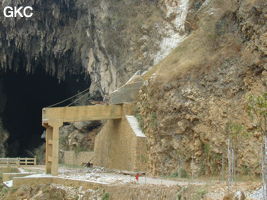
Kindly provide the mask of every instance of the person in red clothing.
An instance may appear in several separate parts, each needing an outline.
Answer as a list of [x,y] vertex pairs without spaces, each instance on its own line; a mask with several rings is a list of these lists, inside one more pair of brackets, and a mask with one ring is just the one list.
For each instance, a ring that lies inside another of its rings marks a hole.
[[141,176],[137,173],[135,177],[136,181],[140,180],[139,179],[139,176]]

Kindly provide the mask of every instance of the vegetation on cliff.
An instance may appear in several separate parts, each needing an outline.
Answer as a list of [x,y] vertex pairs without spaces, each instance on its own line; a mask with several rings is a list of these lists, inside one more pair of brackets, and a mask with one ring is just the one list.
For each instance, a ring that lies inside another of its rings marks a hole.
[[266,91],[266,57],[267,53],[266,44],[266,2],[262,0],[252,1],[240,1],[230,0],[224,1],[214,0],[203,3],[199,10],[191,14],[196,28],[168,57],[149,71],[144,77],[148,79],[139,96],[139,100],[137,104],[144,131],[148,138],[149,160],[149,171],[154,174],[170,174],[176,172],[181,168],[186,169],[191,176],[206,175],[221,175],[225,174],[227,159],[227,136],[225,129],[227,122],[234,122],[244,126],[244,132],[250,132],[249,136],[239,138],[240,145],[236,161],[237,174],[259,175],[261,171],[260,166],[260,134],[251,122],[245,108],[248,94],[261,94]]

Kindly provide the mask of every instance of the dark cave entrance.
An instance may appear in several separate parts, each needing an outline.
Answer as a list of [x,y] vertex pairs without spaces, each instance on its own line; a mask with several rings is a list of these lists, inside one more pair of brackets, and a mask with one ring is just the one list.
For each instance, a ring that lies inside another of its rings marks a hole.
[[[37,71],[33,74],[28,74],[22,70],[18,72],[9,71],[7,72],[0,72],[0,82],[2,89],[2,93],[0,98],[5,98],[6,100],[1,116],[4,128],[9,132],[9,137],[7,141],[7,157],[17,157],[32,156],[30,152],[41,145],[45,142],[41,137],[44,129],[41,125],[41,118],[42,108],[61,101],[90,87],[90,80],[86,80],[84,74],[78,75],[66,75],[66,80],[59,82],[57,78],[49,75],[42,71]],[[67,104],[71,102],[66,102]]]

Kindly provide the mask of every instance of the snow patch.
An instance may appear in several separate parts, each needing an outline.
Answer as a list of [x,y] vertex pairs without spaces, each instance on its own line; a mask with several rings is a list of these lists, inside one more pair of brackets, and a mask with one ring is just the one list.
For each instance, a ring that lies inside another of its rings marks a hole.
[[126,115],[126,118],[132,129],[137,137],[146,137],[140,128],[139,124],[135,116],[131,115]]

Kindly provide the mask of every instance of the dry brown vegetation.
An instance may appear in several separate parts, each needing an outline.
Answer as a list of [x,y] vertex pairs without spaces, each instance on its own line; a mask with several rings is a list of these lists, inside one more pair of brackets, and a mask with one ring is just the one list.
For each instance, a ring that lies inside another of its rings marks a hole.
[[[264,42],[263,36],[267,26],[262,20],[266,11],[262,10],[264,2],[260,0],[256,1],[237,2],[232,0],[223,1],[212,1],[196,13],[198,20],[198,29],[192,32],[183,43],[176,48],[169,56],[143,76],[149,81],[143,88],[137,105],[139,109],[139,117],[145,133],[148,137],[148,141],[150,172],[154,174],[172,174],[183,168],[193,176],[217,174],[224,173],[226,162],[226,138],[225,127],[227,122],[231,121],[244,125],[245,129],[252,133],[249,138],[239,137],[242,146],[239,151],[236,163],[238,173],[260,175],[260,156],[258,147],[260,143],[258,135],[245,110],[246,96],[250,93],[263,93],[266,89],[266,73],[264,69],[264,57],[267,53],[263,46]],[[258,8],[256,12],[253,7]]]

